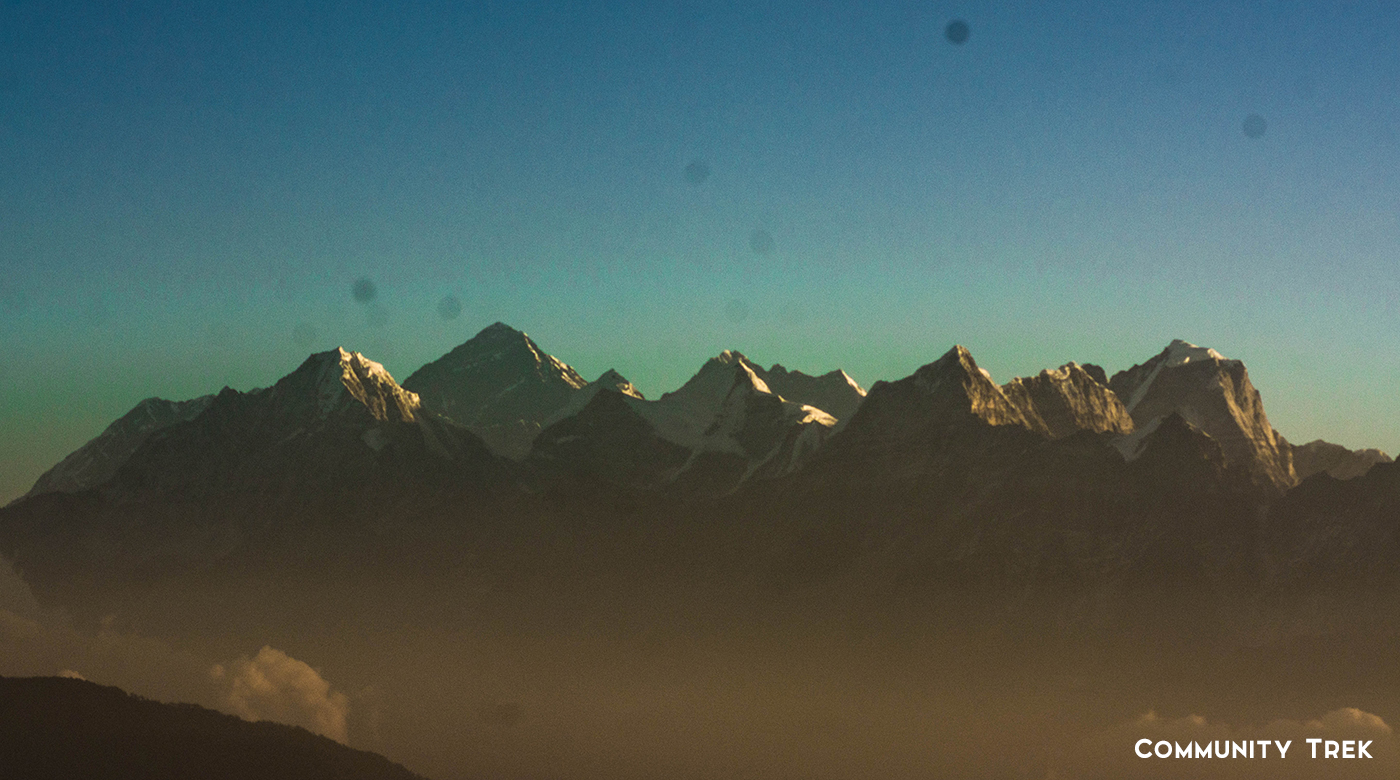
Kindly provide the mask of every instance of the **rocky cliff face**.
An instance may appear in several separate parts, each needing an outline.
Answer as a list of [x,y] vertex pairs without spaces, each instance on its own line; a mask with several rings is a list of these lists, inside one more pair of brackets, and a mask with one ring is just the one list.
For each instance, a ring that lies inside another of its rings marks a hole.
[[482,437],[495,452],[516,460],[524,458],[542,423],[568,404],[571,398],[587,384],[573,368],[544,351],[524,333],[497,322],[442,357],[418,369],[404,383],[404,388],[418,394],[426,407],[450,418]]
[[1116,394],[1077,363],[1070,363],[1056,370],[1045,370],[1033,377],[1015,379],[1001,388],[1008,398],[1029,417],[1034,416],[1042,420],[1052,437],[1058,438],[1083,430],[1122,434],[1130,433],[1134,427],[1133,420]]
[[838,422],[833,416],[816,407],[787,399],[774,392],[740,356],[735,365],[734,380],[700,442],[700,451],[715,459],[738,455],[735,465],[743,464],[744,470],[739,482],[755,476],[774,477],[793,472],[820,447]]
[[307,420],[327,420],[334,416],[361,416],[367,413],[373,420],[411,423],[416,420],[422,406],[419,398],[398,385],[381,364],[369,360],[359,353],[351,353],[339,347],[332,351],[311,356],[301,367],[272,387],[267,394],[267,405],[280,415],[299,416]]
[[1291,452],[1297,477],[1300,481],[1319,473],[1325,473],[1334,478],[1342,480],[1354,479],[1364,475],[1376,464],[1392,462],[1392,458],[1382,451],[1374,449],[1351,450],[1343,446],[1319,440],[1302,445],[1287,445],[1280,435],[1279,440],[1289,447]]
[[1297,483],[1289,448],[1282,446],[1265,413],[1260,395],[1253,386],[1242,362],[1225,358],[1217,352],[1177,340],[1151,360],[1114,375],[1108,385],[1122,401],[1137,428],[1141,428],[1166,415],[1175,413],[1216,440],[1228,461],[1244,468],[1262,482],[1281,492]]

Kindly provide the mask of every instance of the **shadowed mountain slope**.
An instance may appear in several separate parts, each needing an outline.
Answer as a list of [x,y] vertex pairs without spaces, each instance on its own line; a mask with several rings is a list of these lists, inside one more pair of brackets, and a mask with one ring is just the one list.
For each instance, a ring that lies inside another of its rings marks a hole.
[[166,427],[193,419],[214,400],[213,394],[186,401],[170,401],[158,398],[146,398],[125,415],[114,422],[97,437],[90,441],[40,476],[26,497],[52,492],[76,492],[97,486],[111,478],[119,468],[151,434]]
[[425,406],[456,421],[483,438],[498,453],[517,460],[525,456],[542,423],[566,405],[587,383],[573,368],[540,349],[525,333],[498,322],[482,330],[476,336],[414,372],[404,383],[404,388],[419,395]]
[[708,361],[684,386],[654,402],[601,385],[589,402],[576,412],[550,425],[538,438],[529,462],[546,474],[589,475],[607,482],[645,489],[673,487],[683,492],[712,496],[729,492],[753,477],[766,478],[792,472],[820,447],[837,421],[821,409],[788,400],[772,392],[751,362],[740,353],[727,350]]
[[208,780],[423,780],[417,775],[379,755],[350,748],[300,728],[267,722],[252,723],[190,704],[165,704],[130,695],[120,689],[67,678],[0,678],[0,777],[28,780],[71,780],[75,778],[102,778],[106,780],[174,780],[181,777]]

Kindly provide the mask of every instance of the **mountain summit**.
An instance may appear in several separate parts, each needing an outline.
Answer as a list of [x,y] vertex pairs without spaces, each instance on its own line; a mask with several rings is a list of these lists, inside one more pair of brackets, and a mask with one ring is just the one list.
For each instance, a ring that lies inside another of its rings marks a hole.
[[421,406],[418,396],[401,388],[381,364],[367,359],[360,353],[337,349],[312,355],[295,371],[276,384],[270,391],[269,402],[288,411],[297,410],[317,419],[325,419],[337,413],[356,413],[362,409],[377,421],[414,422]]
[[403,383],[403,387],[418,394],[425,406],[454,420],[481,436],[497,453],[519,460],[525,456],[542,423],[561,409],[588,383],[569,365],[544,352],[528,335],[498,321],[435,361],[421,367]]
[[973,420],[992,426],[1015,425],[1044,434],[1049,432],[1038,415],[1027,417],[1028,408],[1021,408],[992,380],[990,374],[979,367],[968,350],[960,345],[956,345],[939,359],[918,369],[911,375],[894,382],[877,382],[853,419],[849,431],[884,429],[886,434],[901,435],[933,425],[961,424]]
[[1166,349],[1145,363],[1115,374],[1108,385],[1122,401],[1137,428],[1144,428],[1174,412],[1218,442],[1228,462],[1243,467],[1258,479],[1283,491],[1297,482],[1290,449],[1269,424],[1259,392],[1253,387],[1243,362],[1226,358],[1217,351],[1175,339]]

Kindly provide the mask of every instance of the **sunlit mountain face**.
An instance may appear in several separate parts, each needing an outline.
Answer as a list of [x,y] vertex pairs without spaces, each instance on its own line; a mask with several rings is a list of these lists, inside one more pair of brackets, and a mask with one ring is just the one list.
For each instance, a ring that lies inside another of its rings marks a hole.
[[[1394,387],[1400,375],[1395,156],[1398,9],[1370,1],[1342,7],[1074,3],[873,4],[359,4],[337,8],[0,2],[0,631],[0,674],[20,698],[0,700],[0,777],[100,765],[104,750],[135,776],[209,774],[209,756],[284,754],[293,775],[344,769],[435,778],[802,777],[1396,777],[1400,493]],[[274,766],[233,762],[228,771],[270,777]],[[132,732],[148,715],[175,730]]]

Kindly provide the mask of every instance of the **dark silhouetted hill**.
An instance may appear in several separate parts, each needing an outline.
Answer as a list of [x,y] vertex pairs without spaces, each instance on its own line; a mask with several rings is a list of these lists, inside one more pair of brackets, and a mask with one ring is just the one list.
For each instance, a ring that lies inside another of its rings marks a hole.
[[272,780],[423,780],[417,775],[379,755],[350,748],[300,728],[267,722],[252,723],[191,704],[165,704],[130,695],[119,689],[76,679],[0,677],[0,777],[30,780],[73,780],[84,778],[157,780],[178,778]]

